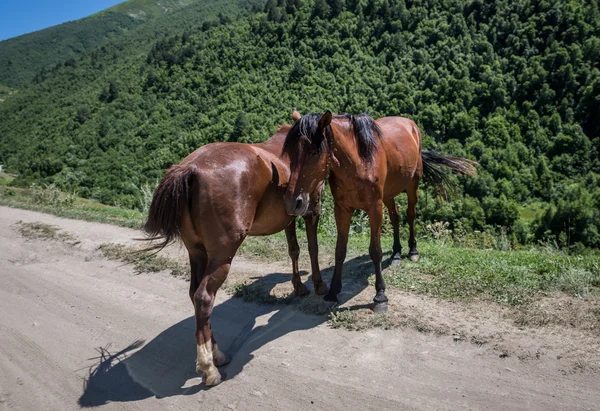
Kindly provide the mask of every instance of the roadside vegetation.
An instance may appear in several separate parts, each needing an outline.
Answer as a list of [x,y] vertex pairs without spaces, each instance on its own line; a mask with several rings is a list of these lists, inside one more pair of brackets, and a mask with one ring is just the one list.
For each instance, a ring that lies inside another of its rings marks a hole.
[[[535,245],[523,246],[513,243],[505,231],[470,231],[458,228],[450,231],[448,223],[442,222],[427,225],[421,221],[418,227],[418,247],[422,257],[417,264],[404,263],[387,269],[387,287],[449,300],[470,300],[481,299],[511,306],[519,306],[529,303],[536,298],[558,293],[581,299],[594,298],[600,295],[600,252],[590,249],[574,252],[559,248],[554,242],[540,242]],[[140,228],[146,216],[142,212],[107,206],[60,191],[54,186],[33,185],[29,190],[5,186],[0,186],[0,205],[16,207],[45,212],[64,217],[107,223],[133,228]],[[372,281],[372,266],[368,256],[369,238],[368,221],[361,212],[354,218],[348,246],[347,262],[353,262],[345,272],[345,277]],[[265,237],[249,237],[240,248],[239,255],[262,262],[288,264],[289,258],[284,232]],[[146,253],[133,254],[125,246],[107,245],[101,248],[104,255],[110,258],[117,258],[129,263],[134,263],[138,271],[159,271],[166,269],[178,274],[186,274],[185,262],[173,265],[166,259]],[[322,206],[323,215],[319,227],[319,256],[322,270],[330,268],[334,264],[335,240],[336,235],[331,196],[326,189]],[[302,221],[298,218],[298,238],[302,250],[300,260],[302,265],[309,266],[306,238]],[[388,257],[392,244],[391,227],[386,222],[381,244]],[[247,296],[261,293],[236,288],[235,293]],[[10,184],[12,177],[0,173],[0,184]],[[407,228],[401,226],[401,239],[407,239]],[[273,300],[265,299],[272,302],[282,300],[280,295]]]
[[[449,230],[447,223],[427,224],[420,222],[418,242],[421,258],[416,264],[404,259],[399,266],[388,266],[391,232],[383,234],[384,264],[390,308],[388,313],[374,313],[370,310],[374,280],[372,264],[368,255],[369,236],[367,222],[357,215],[352,229],[344,271],[344,286],[339,305],[334,306],[313,293],[305,297],[296,297],[291,286],[290,264],[285,236],[281,233],[267,237],[248,237],[238,252],[241,263],[237,264],[223,287],[224,291],[247,302],[272,305],[278,308],[290,307],[310,315],[326,315],[330,327],[352,330],[404,328],[451,338],[455,343],[466,342],[480,346],[503,358],[513,355],[524,361],[538,358],[550,349],[568,359],[568,372],[600,369],[600,359],[596,354],[600,346],[597,342],[600,335],[600,252],[589,249],[576,253],[547,242],[523,247],[512,244],[504,232],[476,232]],[[26,190],[0,186],[0,204],[42,211],[61,216],[139,228],[145,214],[98,204],[61,192],[54,187],[34,187]],[[186,257],[172,248],[158,254],[140,251],[147,243],[135,246],[107,243],[99,247],[99,255],[131,265],[136,274],[166,272],[189,281],[189,265]],[[55,226],[37,222],[20,222],[14,226],[25,238],[59,241],[70,246],[77,245],[78,239]],[[329,282],[333,271],[335,248],[334,220],[325,214],[320,228],[319,259],[325,281]],[[561,341],[545,350],[507,345],[503,341],[529,340],[531,334],[539,331],[548,339],[550,335],[561,335]],[[306,237],[299,221],[298,238],[301,247],[300,264],[302,280],[311,288],[309,265]],[[331,197],[325,196],[324,211],[331,207]]]

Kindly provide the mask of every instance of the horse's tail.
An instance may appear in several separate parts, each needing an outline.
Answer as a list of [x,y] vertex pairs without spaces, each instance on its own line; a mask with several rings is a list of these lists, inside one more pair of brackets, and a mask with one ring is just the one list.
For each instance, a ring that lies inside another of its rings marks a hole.
[[150,236],[145,240],[162,240],[161,242],[142,251],[155,250],[159,251],[176,239],[180,237],[179,223],[185,208],[190,206],[190,198],[193,182],[198,170],[195,165],[176,165],[171,167],[156,189],[149,210],[147,220],[142,229]]
[[464,158],[443,155],[430,150],[422,150],[423,174],[424,181],[433,185],[439,188],[441,193],[446,197],[451,187],[451,181],[448,172],[441,166],[448,168],[453,172],[470,176],[477,176],[476,166],[480,165],[475,161]]

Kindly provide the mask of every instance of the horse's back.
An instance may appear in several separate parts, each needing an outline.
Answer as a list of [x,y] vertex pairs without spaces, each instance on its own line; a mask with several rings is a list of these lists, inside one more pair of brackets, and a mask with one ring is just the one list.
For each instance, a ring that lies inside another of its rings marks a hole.
[[[192,165],[197,168],[197,182],[194,186],[192,214],[193,221],[200,221],[198,228],[202,237],[218,235],[226,235],[240,236],[262,234],[271,234],[282,230],[289,222],[283,203],[283,191],[278,192],[277,184],[279,179],[289,179],[289,169],[279,158],[259,144],[255,145],[239,143],[213,143],[204,146],[192,153],[181,162],[181,166]],[[270,221],[261,217],[270,213],[272,217]]]
[[402,117],[384,117],[375,121],[382,133],[382,144],[385,151],[387,164],[387,173],[384,191],[386,196],[393,196],[406,189],[408,185],[415,177],[420,179],[422,171],[421,150],[421,134],[419,128],[413,120]]

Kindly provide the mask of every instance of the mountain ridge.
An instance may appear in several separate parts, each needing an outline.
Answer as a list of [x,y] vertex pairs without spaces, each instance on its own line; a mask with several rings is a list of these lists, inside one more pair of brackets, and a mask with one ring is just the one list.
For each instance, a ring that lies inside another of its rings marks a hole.
[[148,21],[170,12],[189,6],[199,0],[129,0],[85,17],[0,41],[0,85],[15,89],[33,80],[36,74],[43,70],[51,69],[55,65],[77,57],[92,50]]

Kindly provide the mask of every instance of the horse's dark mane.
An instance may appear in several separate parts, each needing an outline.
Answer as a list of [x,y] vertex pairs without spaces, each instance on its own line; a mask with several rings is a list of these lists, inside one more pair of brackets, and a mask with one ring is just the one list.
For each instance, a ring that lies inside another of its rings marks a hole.
[[[318,113],[311,113],[303,116],[298,120],[294,124],[289,131],[284,142],[282,152],[290,155],[290,158],[295,157],[295,152],[300,140],[304,139],[312,145],[315,151],[319,151],[325,148],[326,142],[322,132],[319,132],[319,126],[318,124],[322,114]],[[325,131],[327,138],[331,138],[331,128],[329,125]]]
[[[334,116],[333,119],[345,119],[349,121],[352,127],[352,131],[357,141],[359,155],[362,159],[367,161],[371,160],[378,147],[378,138],[383,137],[379,127],[371,117],[366,113],[355,115],[343,113]],[[319,121],[322,115],[321,113],[311,113],[303,116],[292,126],[286,137],[283,147],[283,152],[289,155],[293,155],[299,141],[304,138],[313,146],[315,150],[321,150],[326,148],[327,141],[323,137],[323,133],[319,133]],[[332,139],[332,131],[329,125],[325,131],[325,135],[327,139]]]
[[365,161],[371,160],[377,149],[379,143],[378,138],[382,138],[382,133],[379,127],[371,117],[366,113],[354,115],[344,113],[333,117],[336,118],[346,117],[351,123],[353,128],[353,133],[356,138],[360,157]]

